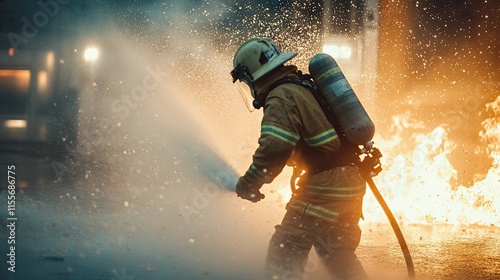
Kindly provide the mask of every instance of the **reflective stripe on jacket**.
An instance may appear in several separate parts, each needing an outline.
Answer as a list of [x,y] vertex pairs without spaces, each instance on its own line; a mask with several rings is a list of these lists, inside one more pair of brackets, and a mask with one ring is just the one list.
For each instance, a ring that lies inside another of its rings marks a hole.
[[[311,150],[326,156],[339,150],[341,143],[335,130],[329,122],[314,96],[309,89],[303,86],[291,83],[284,83],[271,90],[266,99],[261,127],[261,134],[259,140],[259,145],[253,157],[253,162],[244,176],[246,181],[255,186],[260,186],[265,183],[270,183],[282,170],[286,163],[295,166],[304,164],[303,155]],[[333,206],[332,201],[356,199],[364,195],[366,188],[365,182],[359,174],[356,167],[350,166],[341,166],[320,173],[310,175],[299,183],[300,189],[288,205],[289,210],[295,209],[304,213],[331,221],[335,220],[340,211]],[[287,77],[298,78],[294,73],[297,69],[293,65],[280,68],[278,74],[263,82],[263,88],[286,76]]]

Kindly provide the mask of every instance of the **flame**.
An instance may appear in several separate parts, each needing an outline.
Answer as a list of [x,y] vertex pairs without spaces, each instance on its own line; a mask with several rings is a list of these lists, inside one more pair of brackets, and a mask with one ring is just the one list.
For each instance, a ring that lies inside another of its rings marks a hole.
[[[456,184],[457,172],[452,166],[447,156],[452,152],[454,145],[447,138],[446,130],[440,126],[436,127],[432,132],[426,134],[417,133],[408,138],[400,136],[404,129],[404,125],[399,125],[399,131],[394,138],[387,140],[382,139],[378,141],[380,149],[385,152],[383,162],[385,170],[374,180],[394,213],[402,223],[472,225],[491,225],[500,226],[500,204],[495,198],[500,196],[500,171],[499,167],[500,159],[500,110],[500,96],[497,100],[487,105],[487,111],[492,112],[494,116],[483,122],[484,130],[481,134],[482,140],[488,144],[493,163],[485,177],[475,182],[470,188]],[[366,195],[365,213],[371,221],[385,218],[372,196]],[[409,123],[400,119],[406,116],[395,118],[395,123]]]
[[[480,134],[481,139],[487,146],[493,162],[486,176],[476,180],[472,186],[466,187],[457,183],[457,172],[449,161],[448,156],[455,146],[448,138],[445,127],[439,126],[428,133],[414,133],[409,136],[404,135],[418,128],[423,128],[423,123],[413,123],[409,121],[409,115],[397,116],[393,118],[395,132],[390,139],[376,138],[375,143],[384,155],[382,162],[384,169],[374,180],[383,196],[400,223],[405,224],[437,224],[470,225],[500,226],[500,172],[500,95],[496,100],[486,105],[486,111],[492,116],[483,121],[483,130]],[[365,196],[364,212],[367,222],[386,222],[386,218],[377,202],[368,190]],[[286,202],[290,197],[290,192],[284,188],[280,188],[279,193]]]

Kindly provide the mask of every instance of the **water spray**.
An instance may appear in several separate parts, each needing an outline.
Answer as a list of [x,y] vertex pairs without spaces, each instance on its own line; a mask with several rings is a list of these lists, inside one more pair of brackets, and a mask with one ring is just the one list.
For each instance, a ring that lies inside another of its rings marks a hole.
[[206,144],[202,143],[191,143],[190,150],[194,152],[196,157],[194,159],[196,166],[201,173],[208,178],[220,188],[234,192],[235,190],[234,188],[236,184],[239,177],[234,169],[219,155],[210,147]]
[[[414,268],[410,252],[400,228],[393,214],[373,181],[372,177],[376,175],[381,171],[381,167],[379,159],[382,155],[373,145],[372,139],[375,132],[375,128],[373,123],[354,92],[334,58],[326,54],[317,54],[311,60],[309,64],[309,71],[319,90],[315,93],[316,97],[326,114],[329,120],[337,131],[343,145],[348,145],[359,156],[365,155],[360,164],[370,162],[371,168],[368,172],[364,172],[363,175],[372,192],[388,218],[400,245],[406,262],[408,273],[410,279],[415,279],[415,275]],[[358,146],[364,146],[360,150]]]

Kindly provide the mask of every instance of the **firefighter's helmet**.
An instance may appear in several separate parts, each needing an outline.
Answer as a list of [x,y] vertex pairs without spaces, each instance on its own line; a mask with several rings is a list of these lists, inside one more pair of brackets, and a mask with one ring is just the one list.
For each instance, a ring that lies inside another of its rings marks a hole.
[[251,109],[248,99],[256,99],[256,94],[254,86],[254,83],[283,64],[297,55],[295,52],[285,53],[280,50],[272,39],[266,38],[253,38],[242,44],[236,52],[233,61],[233,65],[234,69],[231,72],[233,83],[239,81],[238,85],[243,98],[249,109]]

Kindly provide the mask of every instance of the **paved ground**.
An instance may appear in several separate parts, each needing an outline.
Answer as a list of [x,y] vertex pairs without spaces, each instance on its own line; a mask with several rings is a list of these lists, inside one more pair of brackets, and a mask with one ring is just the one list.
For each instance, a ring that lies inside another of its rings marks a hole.
[[[235,198],[234,193],[223,189],[214,189],[207,178],[202,176],[179,177],[171,182],[151,180],[123,178],[123,174],[105,178],[83,175],[79,180],[56,182],[42,159],[14,157],[18,170],[15,216],[15,274],[7,270],[11,265],[5,261],[11,252],[8,243],[10,233],[8,225],[7,204],[8,193],[4,183],[1,190],[0,203],[4,209],[0,211],[0,248],[1,256],[0,279],[198,279],[257,279],[264,258],[268,240],[283,213],[283,203],[272,193],[259,204],[246,203]],[[464,227],[417,225],[401,226],[412,252],[418,279],[500,279],[500,229],[495,227]],[[387,224],[374,224],[362,223],[364,234],[358,253],[370,274],[381,279],[403,279],[406,273],[404,259],[394,236]],[[324,270],[312,253],[307,269],[306,279],[327,279]],[[6,157],[3,157],[2,168],[7,170]]]

